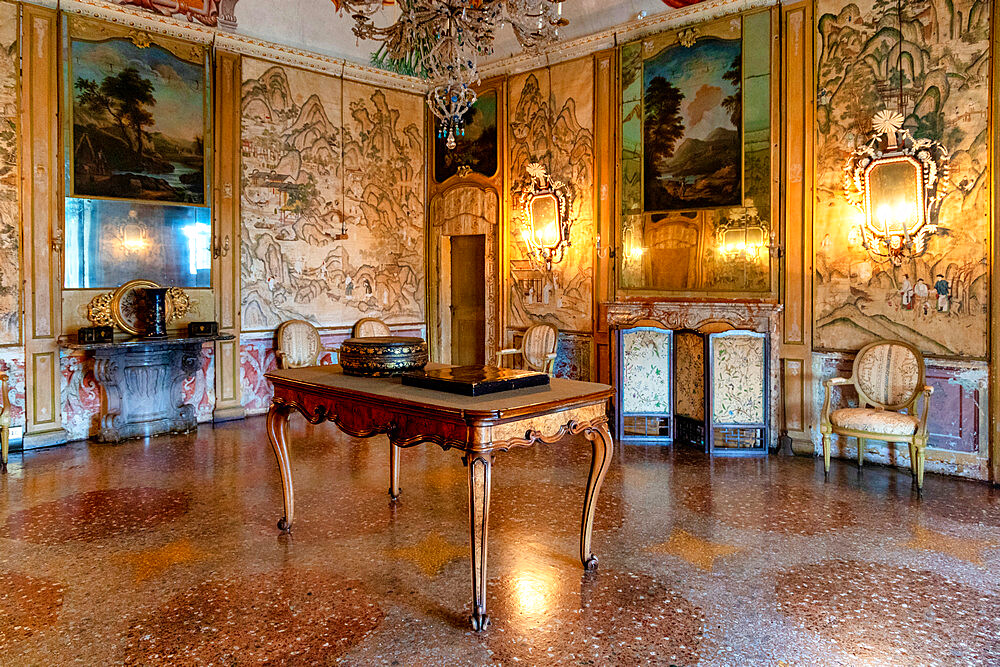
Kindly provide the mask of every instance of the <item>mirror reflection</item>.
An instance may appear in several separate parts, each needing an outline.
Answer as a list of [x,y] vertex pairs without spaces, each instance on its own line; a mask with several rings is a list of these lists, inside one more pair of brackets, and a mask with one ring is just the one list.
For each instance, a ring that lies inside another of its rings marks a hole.
[[162,285],[186,287],[211,287],[211,212],[207,207],[176,206],[93,199],[66,198],[65,213],[65,288],[112,288],[137,278],[149,279]]

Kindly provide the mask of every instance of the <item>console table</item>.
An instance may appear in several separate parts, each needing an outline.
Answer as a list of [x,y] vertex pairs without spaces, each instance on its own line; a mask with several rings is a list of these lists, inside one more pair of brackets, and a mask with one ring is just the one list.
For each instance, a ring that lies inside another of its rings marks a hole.
[[99,440],[105,442],[119,442],[126,439],[172,432],[188,432],[198,426],[194,406],[183,403],[183,384],[199,368],[201,349],[206,343],[234,339],[232,334],[207,337],[171,337],[163,339],[126,338],[107,343],[84,343],[61,341],[60,346],[65,349],[79,351],[92,351],[95,358],[95,375],[101,390],[101,403]]

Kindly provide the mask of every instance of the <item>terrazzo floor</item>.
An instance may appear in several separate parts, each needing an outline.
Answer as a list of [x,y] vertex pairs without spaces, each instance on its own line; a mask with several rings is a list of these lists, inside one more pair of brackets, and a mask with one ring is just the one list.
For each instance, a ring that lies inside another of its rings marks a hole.
[[198,433],[109,445],[86,443],[12,456],[9,473],[0,479],[0,665],[240,665],[244,664],[457,665],[1000,665],[1000,489],[928,474],[922,499],[914,496],[907,472],[835,461],[829,483],[824,483],[821,462],[805,458],[709,459],[697,452],[638,446],[619,447],[599,499],[593,545],[601,566],[586,574],[578,561],[578,533],[590,448],[583,439],[497,455],[490,518],[488,611],[494,623],[482,634],[471,633],[466,472],[457,453],[422,445],[402,452],[402,501],[390,507],[387,494],[387,439],[350,439],[328,424],[313,427],[293,416],[291,430],[297,516],[292,536],[280,536],[274,525],[281,514],[280,482],[261,418],[199,428]]

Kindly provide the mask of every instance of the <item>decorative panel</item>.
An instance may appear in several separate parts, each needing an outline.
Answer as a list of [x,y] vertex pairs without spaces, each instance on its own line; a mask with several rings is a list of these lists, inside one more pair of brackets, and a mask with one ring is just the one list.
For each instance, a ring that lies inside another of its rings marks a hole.
[[587,335],[559,333],[557,341],[556,358],[553,371],[555,376],[584,381],[592,381],[591,373],[593,354],[593,337]]
[[12,409],[12,426],[23,426],[25,422],[25,404],[26,400],[25,365],[24,350],[20,347],[11,346],[0,348],[0,372],[5,373],[9,376],[9,391],[8,396]]
[[674,333],[675,349],[675,415],[704,421],[705,409],[705,345],[704,336],[690,331],[679,331]]
[[[871,1],[820,0],[817,6],[816,155],[814,237],[814,348],[853,351],[874,340],[887,338],[908,341],[925,353],[939,356],[985,358],[989,302],[989,208],[991,194],[989,128],[990,33],[991,5],[977,0],[933,0],[899,3],[903,33],[907,38],[899,52],[896,5]],[[917,137],[942,141],[951,156],[951,190],[942,203],[937,221],[942,233],[930,236],[926,252],[897,266],[870,258],[855,230],[864,215],[848,203],[843,196],[843,164],[852,150],[870,136],[873,116],[880,110],[903,113],[906,127]]]
[[621,46],[621,229],[618,241],[619,288],[642,292],[739,294],[772,292],[772,165],[771,116],[774,87],[771,74],[775,52],[772,46],[773,12],[761,11],[649,36]]
[[523,329],[538,321],[549,322],[562,331],[591,332],[593,328],[593,249],[595,241],[593,205],[594,173],[593,105],[594,91],[593,59],[589,57],[510,77],[508,85],[508,182],[515,191],[527,178],[526,166],[534,162],[541,163],[553,179],[567,183],[573,189],[571,243],[562,262],[554,264],[551,271],[528,256],[517,212],[513,211],[508,225],[509,291],[508,327]]
[[242,119],[242,325],[244,330],[270,330],[286,319],[302,318],[321,326],[348,326],[361,317],[376,316],[390,323],[412,323],[424,320],[424,177],[423,100],[415,95],[386,90],[247,58],[243,62]]
[[20,342],[20,293],[21,289],[20,252],[20,214],[18,198],[19,188],[18,107],[19,50],[17,45],[19,24],[18,17],[18,5],[0,1],[0,266],[5,267],[0,273],[0,345]]
[[765,337],[761,335],[727,333],[711,335],[709,339],[711,366],[711,416],[713,424],[736,424],[741,425],[764,424],[766,413]]
[[671,344],[672,331],[664,329],[640,327],[621,331],[621,352],[622,356],[621,391],[622,403],[620,408],[623,414],[670,414],[672,410],[671,395]]

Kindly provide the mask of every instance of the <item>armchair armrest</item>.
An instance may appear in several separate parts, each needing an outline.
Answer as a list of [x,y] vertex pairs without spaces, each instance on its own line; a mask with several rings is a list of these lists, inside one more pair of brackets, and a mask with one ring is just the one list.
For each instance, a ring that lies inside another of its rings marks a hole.
[[503,355],[519,353],[522,351],[516,348],[507,348],[503,349],[497,351],[498,356]]
[[850,385],[854,382],[853,378],[834,377],[823,381],[824,391],[824,401],[821,416],[821,427],[829,428],[831,424],[830,416],[831,390],[834,386]]
[[914,401],[914,405],[915,407],[920,395],[923,396],[923,409],[919,413],[919,425],[917,434],[926,434],[926,425],[929,413],[929,398],[934,392],[934,388],[926,384],[921,390],[918,396]]

